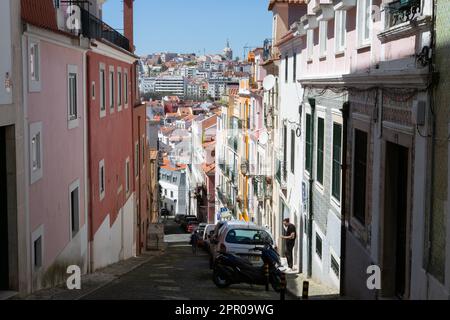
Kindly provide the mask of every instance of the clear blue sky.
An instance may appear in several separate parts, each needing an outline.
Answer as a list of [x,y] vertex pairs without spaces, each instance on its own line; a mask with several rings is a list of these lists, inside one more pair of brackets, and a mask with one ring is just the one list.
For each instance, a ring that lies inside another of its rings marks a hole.
[[[244,50],[244,46],[262,46],[264,39],[271,37],[272,27],[271,12],[267,11],[269,0],[135,0],[135,44],[139,55],[162,51],[203,54],[203,49],[208,53],[218,53],[222,51],[228,38],[236,56],[242,57]],[[104,6],[104,20],[113,27],[117,29],[123,29],[122,8],[122,0],[108,0]]]

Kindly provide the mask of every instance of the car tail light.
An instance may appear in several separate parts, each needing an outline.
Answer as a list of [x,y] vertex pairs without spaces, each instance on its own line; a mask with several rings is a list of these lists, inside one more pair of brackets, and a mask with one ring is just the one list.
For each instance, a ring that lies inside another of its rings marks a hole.
[[225,253],[226,253],[227,249],[225,245],[223,243],[221,244],[220,245],[220,252]]

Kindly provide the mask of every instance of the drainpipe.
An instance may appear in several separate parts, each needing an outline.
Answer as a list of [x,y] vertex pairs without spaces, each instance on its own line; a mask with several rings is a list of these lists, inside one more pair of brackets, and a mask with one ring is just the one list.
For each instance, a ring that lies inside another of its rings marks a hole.
[[347,155],[348,129],[348,123],[350,108],[349,102],[345,102],[341,110],[343,118],[343,131],[342,164],[342,189],[341,212],[341,239],[340,270],[340,295],[343,296],[345,295],[345,273],[346,239],[346,207],[347,203],[346,190],[348,163]]
[[[89,195],[87,199],[88,203],[88,213],[89,221],[88,225],[89,229],[88,239],[89,245],[89,273],[92,273],[94,270],[94,254],[93,243],[94,239],[93,228],[93,211],[92,207],[93,197],[93,191],[89,189],[91,185],[90,176],[90,166],[91,162],[92,146],[90,133],[91,123],[91,119],[88,106],[87,105],[85,117],[88,125],[86,129],[87,139],[87,175],[89,178],[87,182],[88,187],[87,191]],[[86,60],[86,72],[87,78],[89,83],[91,79],[90,76],[90,56],[87,55]]]
[[[312,232],[314,212],[313,205],[313,186],[314,180],[313,176],[314,168],[313,153],[314,155],[313,149],[311,149],[311,155],[310,159],[311,163],[311,169],[309,181],[309,206],[308,229],[308,258],[307,275],[308,279],[312,277],[312,240],[313,236]],[[314,146],[314,141],[315,107],[316,102],[314,98],[309,98],[309,102],[311,110],[311,127],[310,131],[312,142],[311,146]]]
[[436,116],[434,112],[435,102],[434,90],[438,83],[438,79],[436,79],[435,74],[434,62],[436,55],[436,35],[435,33],[436,9],[437,2],[434,0],[432,4],[432,16],[431,39],[432,60],[429,64],[429,71],[432,77],[433,85],[429,87],[428,92],[432,119],[431,130],[432,131],[431,138],[431,159],[430,195],[429,202],[430,200],[430,207],[428,221],[428,235],[425,261],[426,281],[427,285],[426,292],[426,299],[429,295],[429,276],[431,265],[432,242],[434,210],[435,206],[434,201],[434,183],[436,168],[435,169],[436,149]]

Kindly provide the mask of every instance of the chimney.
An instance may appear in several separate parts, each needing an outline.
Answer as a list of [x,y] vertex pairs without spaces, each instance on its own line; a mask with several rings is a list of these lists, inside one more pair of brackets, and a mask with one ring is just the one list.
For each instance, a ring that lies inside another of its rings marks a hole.
[[134,29],[133,25],[134,21],[133,16],[133,4],[134,0],[124,0],[124,36],[129,40],[130,44],[130,51],[133,52],[135,51],[134,44]]

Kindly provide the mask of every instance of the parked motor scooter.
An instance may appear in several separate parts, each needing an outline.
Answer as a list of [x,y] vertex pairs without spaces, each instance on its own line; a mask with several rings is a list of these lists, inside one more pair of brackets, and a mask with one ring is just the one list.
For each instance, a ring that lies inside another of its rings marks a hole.
[[254,251],[261,251],[261,258],[264,264],[261,266],[255,266],[249,261],[236,255],[227,253],[222,253],[216,258],[213,269],[213,281],[218,288],[226,288],[233,284],[244,283],[260,285],[265,285],[267,281],[266,270],[265,265],[268,265],[269,278],[268,280],[275,292],[281,292],[281,279],[282,271],[280,270],[281,264],[280,257],[276,250],[269,244],[265,244],[264,247],[255,247]]

